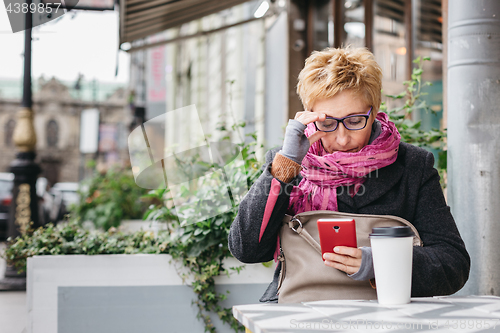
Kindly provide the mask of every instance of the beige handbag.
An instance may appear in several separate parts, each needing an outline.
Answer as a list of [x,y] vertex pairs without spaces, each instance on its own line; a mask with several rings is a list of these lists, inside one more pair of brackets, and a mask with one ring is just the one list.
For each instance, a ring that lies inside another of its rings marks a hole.
[[411,223],[402,218],[388,215],[377,215],[353,214],[325,210],[304,212],[293,216],[285,215],[280,233],[281,248],[278,258],[282,263],[278,287],[278,303],[294,303],[310,301],[337,299],[376,299],[376,291],[370,281],[356,281],[348,277],[346,273],[324,264],[322,258],[317,225],[317,220],[323,218],[355,218],[357,243],[358,247],[370,246],[369,235],[374,227],[409,226],[415,234],[414,241],[414,246],[424,246],[417,231]]

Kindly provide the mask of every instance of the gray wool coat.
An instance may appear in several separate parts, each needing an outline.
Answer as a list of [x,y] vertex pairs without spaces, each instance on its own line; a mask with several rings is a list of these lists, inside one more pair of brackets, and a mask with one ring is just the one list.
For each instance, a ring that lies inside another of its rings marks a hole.
[[[364,186],[364,193],[359,192],[354,197],[350,196],[346,188],[337,187],[338,208],[340,212],[399,216],[411,222],[417,229],[423,242],[423,247],[414,247],[413,258],[412,297],[422,297],[452,294],[462,288],[468,278],[470,267],[470,259],[440,187],[438,171],[434,168],[434,156],[422,148],[400,142],[397,160],[392,164],[368,174]],[[267,152],[263,173],[253,185],[240,204],[238,214],[231,227],[229,238],[229,248],[234,257],[247,264],[272,261],[276,247],[278,234],[282,219],[287,211],[290,194],[294,185],[298,184],[302,178],[300,174],[288,184],[279,181],[281,188],[267,225],[261,231],[261,226],[273,177],[270,172],[270,167],[275,155],[281,148],[277,148]],[[277,287],[280,265],[278,264],[273,280],[260,300],[277,302]]]

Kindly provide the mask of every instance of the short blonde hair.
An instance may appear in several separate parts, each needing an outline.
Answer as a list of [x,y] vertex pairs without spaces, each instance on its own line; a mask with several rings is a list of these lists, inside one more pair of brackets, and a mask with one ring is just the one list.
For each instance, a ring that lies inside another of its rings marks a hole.
[[343,48],[327,48],[321,51],[315,51],[306,59],[304,68],[300,72],[298,79],[297,92],[306,111],[310,110],[315,102],[319,99],[329,98],[344,90],[351,89],[364,99],[366,103],[372,106],[374,115],[378,112],[381,102],[382,76],[382,70],[375,60],[373,55],[367,48],[353,48],[349,47]]

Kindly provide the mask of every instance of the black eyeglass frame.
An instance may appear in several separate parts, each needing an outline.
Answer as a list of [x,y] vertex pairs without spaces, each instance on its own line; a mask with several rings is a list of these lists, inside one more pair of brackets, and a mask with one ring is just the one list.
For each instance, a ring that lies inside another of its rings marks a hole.
[[[350,115],[342,118],[338,118],[327,116],[326,119],[333,119],[337,121],[336,126],[333,130],[325,131],[319,129],[315,121],[314,124],[315,126],[317,131],[326,132],[332,132],[338,129],[339,123],[342,123],[346,129],[355,131],[364,129],[366,126],[372,110],[374,106],[371,106],[370,109],[366,115],[361,114],[355,115]],[[364,117],[365,119],[365,123],[363,127],[356,129],[352,129],[347,126],[344,122],[345,119],[351,118],[354,117]]]

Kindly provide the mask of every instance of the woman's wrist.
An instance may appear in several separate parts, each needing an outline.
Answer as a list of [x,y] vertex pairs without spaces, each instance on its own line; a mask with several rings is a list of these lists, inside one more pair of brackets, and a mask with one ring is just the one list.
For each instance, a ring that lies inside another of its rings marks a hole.
[[299,121],[294,119],[290,119],[286,128],[284,141],[282,149],[281,154],[299,164],[300,164],[307,153],[308,149],[309,151],[310,144],[308,139],[304,132],[307,126]]
[[372,255],[371,247],[361,247],[362,253],[362,260],[361,265],[358,271],[358,272],[348,275],[351,278],[357,281],[364,281],[369,280],[374,278],[374,273]]
[[297,163],[291,159],[286,157],[282,155],[281,151],[276,154],[272,163],[270,171],[273,177],[285,183],[289,183],[292,180],[299,174],[302,169],[301,165]]

